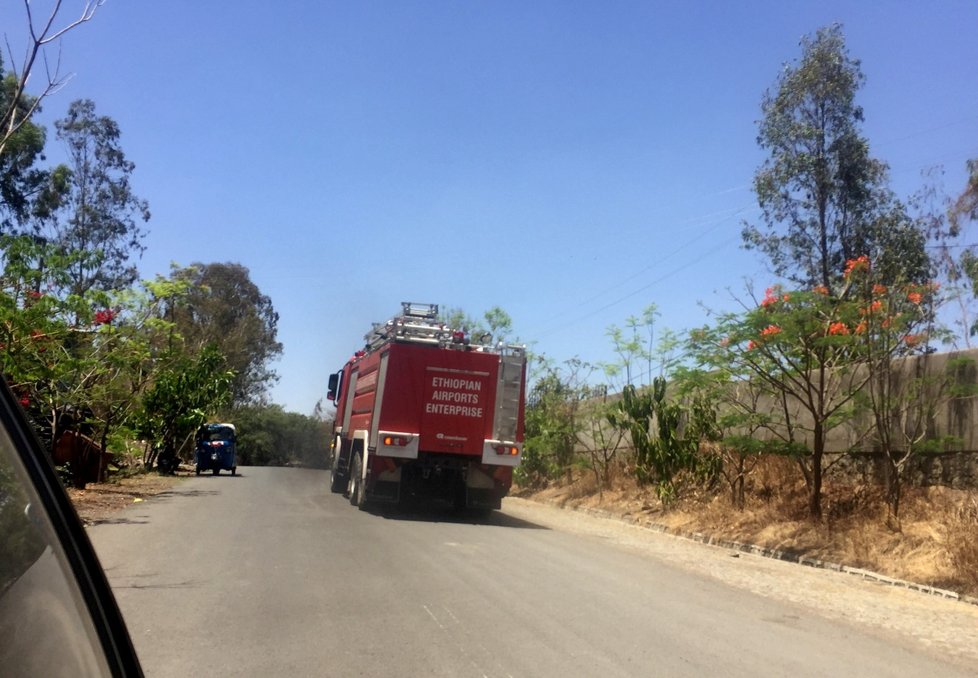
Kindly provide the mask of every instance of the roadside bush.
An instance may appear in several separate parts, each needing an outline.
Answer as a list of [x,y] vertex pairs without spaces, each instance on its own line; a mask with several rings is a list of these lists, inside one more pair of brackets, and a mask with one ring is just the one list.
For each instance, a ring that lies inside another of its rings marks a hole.
[[978,497],[973,496],[958,509],[956,513],[948,522],[945,539],[949,559],[952,569],[966,591],[972,595],[978,596],[978,538]]

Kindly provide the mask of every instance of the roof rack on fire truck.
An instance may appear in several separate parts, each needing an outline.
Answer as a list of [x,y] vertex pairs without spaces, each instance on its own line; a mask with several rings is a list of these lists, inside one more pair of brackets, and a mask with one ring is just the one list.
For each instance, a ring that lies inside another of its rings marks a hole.
[[375,323],[371,331],[364,336],[370,351],[392,341],[419,343],[438,345],[452,341],[453,331],[438,320],[438,305],[409,302],[402,302],[402,312],[384,323]]
[[375,323],[371,331],[365,335],[368,351],[374,350],[388,343],[395,342],[418,343],[474,351],[493,351],[503,353],[523,353],[526,347],[520,345],[500,344],[494,348],[487,343],[492,338],[488,332],[470,339],[464,331],[451,328],[438,319],[438,304],[402,302],[402,312],[385,323]]

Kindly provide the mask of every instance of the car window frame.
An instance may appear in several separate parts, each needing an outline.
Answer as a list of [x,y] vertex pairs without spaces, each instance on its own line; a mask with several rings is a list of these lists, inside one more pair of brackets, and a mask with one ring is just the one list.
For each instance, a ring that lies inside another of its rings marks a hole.
[[113,676],[143,676],[142,671],[126,625],[96,553],[70,500],[58,479],[53,465],[5,380],[0,378],[0,426],[4,427],[11,442],[13,451],[27,476],[57,539],[101,645],[101,651]]

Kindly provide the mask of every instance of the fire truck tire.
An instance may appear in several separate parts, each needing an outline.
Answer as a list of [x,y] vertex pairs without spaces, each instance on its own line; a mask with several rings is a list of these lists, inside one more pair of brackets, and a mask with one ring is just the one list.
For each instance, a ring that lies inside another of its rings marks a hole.
[[340,493],[346,491],[347,479],[340,474],[336,469],[331,470],[330,491],[333,493]]
[[342,447],[342,439],[337,435],[333,447],[333,457],[331,463],[331,468],[330,491],[334,493],[345,493],[348,486],[348,476],[340,471],[339,466]]
[[362,455],[359,453],[355,453],[351,462],[351,468],[350,472],[351,476],[350,494],[349,498],[350,504],[362,510],[365,506],[365,490],[362,478]]

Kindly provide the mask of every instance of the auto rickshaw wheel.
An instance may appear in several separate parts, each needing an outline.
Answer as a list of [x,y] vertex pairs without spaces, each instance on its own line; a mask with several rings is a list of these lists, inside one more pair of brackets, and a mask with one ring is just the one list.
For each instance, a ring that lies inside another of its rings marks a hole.
[[231,475],[234,476],[236,475],[236,466],[235,466],[231,468]]
[[201,473],[201,469],[199,465],[195,467],[195,472],[198,477]]
[[217,476],[220,472],[220,468],[214,468],[212,471],[213,475]]

